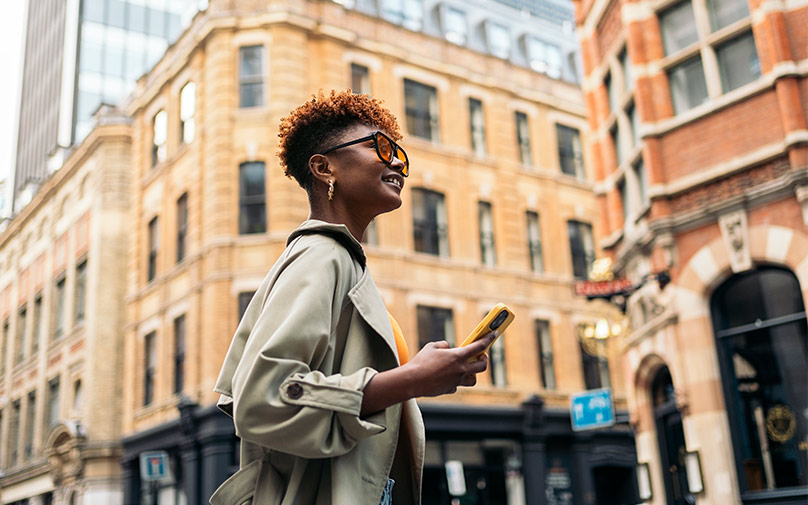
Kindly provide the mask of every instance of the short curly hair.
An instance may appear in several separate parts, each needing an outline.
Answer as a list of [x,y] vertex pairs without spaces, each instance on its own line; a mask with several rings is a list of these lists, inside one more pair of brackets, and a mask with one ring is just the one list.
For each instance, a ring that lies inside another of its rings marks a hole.
[[355,94],[349,90],[337,92],[333,89],[328,96],[321,89],[313,98],[297,108],[281,120],[279,133],[280,147],[278,154],[285,175],[296,180],[300,186],[310,192],[314,179],[308,167],[309,157],[334,145],[344,130],[360,124],[367,124],[383,130],[396,141],[402,139],[397,121],[390,111],[383,107],[381,101],[367,95]]

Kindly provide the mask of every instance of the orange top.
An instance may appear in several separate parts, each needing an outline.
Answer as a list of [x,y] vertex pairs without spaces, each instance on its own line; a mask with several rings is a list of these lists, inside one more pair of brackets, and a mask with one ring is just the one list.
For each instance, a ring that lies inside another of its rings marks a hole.
[[395,341],[400,363],[402,365],[408,362],[409,354],[407,345],[400,326],[392,315],[388,310],[388,314],[394,335]]

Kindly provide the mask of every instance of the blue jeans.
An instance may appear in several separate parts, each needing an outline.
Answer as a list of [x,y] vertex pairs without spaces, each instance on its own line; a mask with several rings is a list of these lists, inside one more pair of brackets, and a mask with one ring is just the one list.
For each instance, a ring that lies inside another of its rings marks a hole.
[[384,489],[380,503],[380,505],[392,505],[392,491],[394,483],[395,483],[393,479],[388,479],[387,483]]

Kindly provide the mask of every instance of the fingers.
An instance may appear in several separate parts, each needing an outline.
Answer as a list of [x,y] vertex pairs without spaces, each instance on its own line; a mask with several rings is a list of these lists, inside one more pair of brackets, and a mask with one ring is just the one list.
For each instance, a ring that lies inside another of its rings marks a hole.
[[470,387],[476,385],[477,379],[475,374],[466,374],[468,375],[464,375],[462,379],[460,384],[463,386]]
[[482,354],[485,349],[499,336],[499,331],[496,330],[488,333],[471,344],[463,348],[466,352],[467,357],[471,357],[476,356]]
[[432,345],[432,346],[437,348],[444,349],[450,348],[450,344],[446,341],[434,341],[436,342],[431,342],[427,345]]

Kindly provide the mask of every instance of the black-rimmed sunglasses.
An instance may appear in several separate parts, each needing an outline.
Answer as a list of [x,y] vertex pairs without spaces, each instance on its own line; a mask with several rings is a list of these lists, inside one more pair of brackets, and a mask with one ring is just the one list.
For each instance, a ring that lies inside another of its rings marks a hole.
[[376,131],[370,135],[341,144],[327,149],[318,154],[324,155],[341,148],[361,143],[369,140],[373,140],[375,149],[379,159],[388,165],[392,165],[394,158],[398,159],[405,165],[401,172],[404,177],[407,177],[409,173],[409,163],[408,158],[404,150],[389,137],[381,131]]

